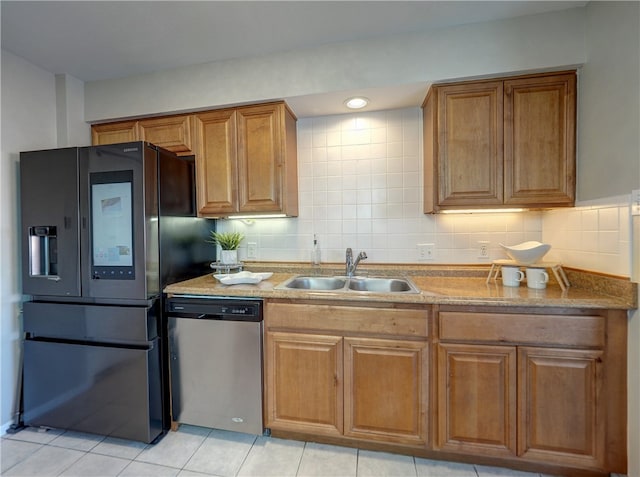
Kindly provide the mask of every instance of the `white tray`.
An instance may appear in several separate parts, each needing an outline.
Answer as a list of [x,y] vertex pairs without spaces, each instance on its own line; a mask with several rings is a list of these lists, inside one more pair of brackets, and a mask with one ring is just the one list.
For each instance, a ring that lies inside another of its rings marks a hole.
[[272,272],[254,273],[247,271],[241,271],[241,272],[229,274],[214,274],[213,276],[224,285],[245,284],[254,284],[258,283],[263,280],[270,278],[273,274]]

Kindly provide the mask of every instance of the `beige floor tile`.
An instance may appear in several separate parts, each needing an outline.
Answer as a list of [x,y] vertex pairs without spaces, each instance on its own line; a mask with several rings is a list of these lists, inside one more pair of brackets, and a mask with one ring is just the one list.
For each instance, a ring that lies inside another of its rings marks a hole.
[[96,454],[87,453],[59,475],[62,477],[114,477],[119,475],[122,471],[130,462],[130,460]]
[[262,477],[266,477],[270,476],[279,477],[295,476],[298,470],[304,449],[304,442],[265,437],[262,436],[257,438],[238,474],[239,477],[247,477],[251,476]]
[[139,455],[148,445],[138,441],[132,441],[111,437],[107,437],[93,448],[90,452],[99,454],[128,459],[133,459]]
[[38,450],[21,462],[9,469],[3,476],[17,476],[21,477],[32,476],[44,477],[57,476],[86,454],[76,450],[50,446],[47,445]]
[[119,475],[119,477],[175,477],[180,473],[179,469],[175,468],[142,462],[132,461]]
[[539,477],[539,473],[534,473],[519,471],[511,469],[498,467],[476,465],[475,467],[479,477]]
[[58,429],[45,429],[41,428],[27,427],[14,434],[8,434],[4,437],[8,439],[22,440],[25,441],[43,444],[47,444],[65,432],[64,430]]
[[356,477],[358,454],[358,449],[315,443],[306,443],[297,476],[302,477]]
[[416,469],[413,457],[388,453],[359,450],[357,476],[360,477],[416,477]]
[[105,439],[105,437],[100,435],[71,431],[67,431],[62,434],[51,441],[49,445],[84,451],[88,451],[94,448],[99,443]]
[[3,438],[0,442],[0,474],[22,461],[42,447],[42,444]]
[[416,469],[418,477],[477,477],[477,474],[473,465],[469,464],[451,462],[417,458],[415,458]]
[[204,441],[211,430],[206,428],[181,425],[179,432],[168,432],[157,444],[147,446],[134,460],[144,462],[177,468],[181,469],[189,460]]
[[213,430],[194,454],[184,467],[184,470],[199,472],[220,476],[235,476],[246,458],[253,444],[256,439],[255,435],[219,430]]

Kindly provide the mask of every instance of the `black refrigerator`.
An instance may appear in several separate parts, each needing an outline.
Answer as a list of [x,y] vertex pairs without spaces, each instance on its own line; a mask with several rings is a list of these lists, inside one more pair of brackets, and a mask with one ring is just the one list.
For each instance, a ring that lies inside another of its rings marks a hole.
[[23,420],[24,425],[74,430],[152,443],[170,427],[167,337],[162,290],[167,284],[205,274],[215,256],[215,248],[205,242],[210,230],[215,230],[215,222],[195,217],[195,179],[193,158],[183,158],[146,142],[25,152],[20,155],[22,266],[23,293],[32,297],[23,307],[24,343],[23,368]]

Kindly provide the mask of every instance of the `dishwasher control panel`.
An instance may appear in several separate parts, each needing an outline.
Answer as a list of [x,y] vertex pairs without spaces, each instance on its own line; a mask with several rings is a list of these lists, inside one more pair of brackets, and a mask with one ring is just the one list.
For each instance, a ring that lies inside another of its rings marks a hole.
[[262,301],[254,299],[216,298],[208,298],[185,296],[175,296],[167,300],[166,305],[166,310],[169,316],[217,320],[244,321],[251,321],[255,322],[262,321]]

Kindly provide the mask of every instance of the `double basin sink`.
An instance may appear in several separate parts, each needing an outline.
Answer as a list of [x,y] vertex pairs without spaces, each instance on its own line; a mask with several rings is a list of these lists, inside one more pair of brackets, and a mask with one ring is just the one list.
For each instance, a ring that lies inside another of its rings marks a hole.
[[362,292],[385,293],[421,293],[409,279],[403,278],[371,277],[362,277],[356,276],[352,277],[342,276],[295,276],[275,288],[282,289],[292,289],[314,291],[337,292]]

